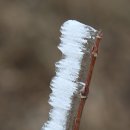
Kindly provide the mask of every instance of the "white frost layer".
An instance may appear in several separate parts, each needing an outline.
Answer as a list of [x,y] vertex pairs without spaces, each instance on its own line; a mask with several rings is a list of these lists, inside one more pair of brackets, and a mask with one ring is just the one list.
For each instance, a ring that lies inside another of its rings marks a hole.
[[61,42],[59,46],[58,47],[61,51],[63,54],[63,59],[56,63],[56,75],[53,79],[50,86],[51,86],[52,92],[50,95],[49,103],[52,107],[52,109],[49,114],[49,121],[47,121],[42,128],[42,130],[65,130],[67,121],[68,112],[71,108],[72,98],[73,94],[75,93],[78,88],[79,84],[77,81],[81,67],[81,64],[84,52],[86,50],[85,45],[86,43],[87,45],[87,39],[91,38],[91,34],[90,33],[91,31],[96,32],[96,30],[89,26],[83,24],[77,21],[73,20],[69,20],[65,22],[61,28],[61,32],[62,34],[60,40],[61,38]]

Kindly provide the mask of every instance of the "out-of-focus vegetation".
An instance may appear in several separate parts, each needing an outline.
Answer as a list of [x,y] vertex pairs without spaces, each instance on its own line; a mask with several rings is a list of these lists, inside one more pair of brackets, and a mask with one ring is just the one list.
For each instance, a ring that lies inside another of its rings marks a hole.
[[56,47],[59,42],[59,35],[60,37],[59,28],[63,22],[68,19],[75,19],[99,29],[103,29],[104,35],[103,40],[101,44],[99,56],[95,68],[89,97],[87,101],[87,106],[84,111],[81,126],[81,130],[128,130],[130,127],[130,105],[129,100],[130,96],[129,91],[130,93],[130,50],[129,52],[130,44],[130,16],[129,0],[79,0],[63,0],[65,1],[57,0],[4,0],[0,0],[0,130],[40,130],[43,123],[48,117],[49,105],[47,103],[50,91],[49,87],[49,83],[54,73],[54,64],[60,57],[60,53]]

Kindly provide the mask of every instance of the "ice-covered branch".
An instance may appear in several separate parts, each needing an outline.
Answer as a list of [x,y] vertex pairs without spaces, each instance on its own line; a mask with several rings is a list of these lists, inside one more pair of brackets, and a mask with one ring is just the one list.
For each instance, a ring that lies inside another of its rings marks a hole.
[[85,76],[87,72],[87,65],[90,61],[90,49],[92,45],[96,35],[97,31],[93,28],[87,25],[86,25],[74,20],[67,20],[61,27],[61,42],[58,47],[62,53],[62,59],[58,62],[56,64],[56,75],[52,80],[50,85],[52,92],[50,95],[49,103],[52,107],[49,114],[49,120],[43,125],[42,130],[65,130],[69,128],[67,127],[71,127],[73,118],[73,110],[77,108],[75,108],[76,103],[75,102],[75,98],[80,89],[84,86],[85,80]]

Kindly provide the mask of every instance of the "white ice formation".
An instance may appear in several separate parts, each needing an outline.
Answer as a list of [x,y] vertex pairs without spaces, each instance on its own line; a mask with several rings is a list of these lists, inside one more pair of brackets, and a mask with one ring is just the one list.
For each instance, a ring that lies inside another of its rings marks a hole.
[[66,130],[66,127],[68,112],[71,108],[72,101],[72,97],[78,88],[79,87],[77,79],[78,79],[79,73],[81,68],[81,64],[84,52],[86,50],[85,46],[88,42],[87,40],[91,38],[91,31],[96,32],[96,30],[89,26],[81,23],[77,21],[73,20],[67,20],[61,27],[61,42],[58,47],[62,53],[63,54],[62,59],[58,62],[56,64],[56,75],[52,80],[50,85],[52,92],[50,95],[49,103],[52,107],[52,108],[49,113],[49,120],[43,125],[42,130]]

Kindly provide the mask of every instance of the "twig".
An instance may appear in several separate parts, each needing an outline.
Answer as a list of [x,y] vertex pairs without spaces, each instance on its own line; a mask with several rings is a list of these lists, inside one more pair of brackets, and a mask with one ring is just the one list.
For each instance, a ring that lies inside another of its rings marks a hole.
[[102,38],[102,34],[103,35],[101,31],[100,30],[97,34],[96,39],[91,51],[91,61],[89,67],[89,69],[87,74],[85,86],[84,88],[81,92],[81,97],[77,113],[73,127],[73,130],[79,130],[80,123],[82,114],[84,107],[89,91],[89,87],[93,71],[96,60],[98,54],[99,44]]

